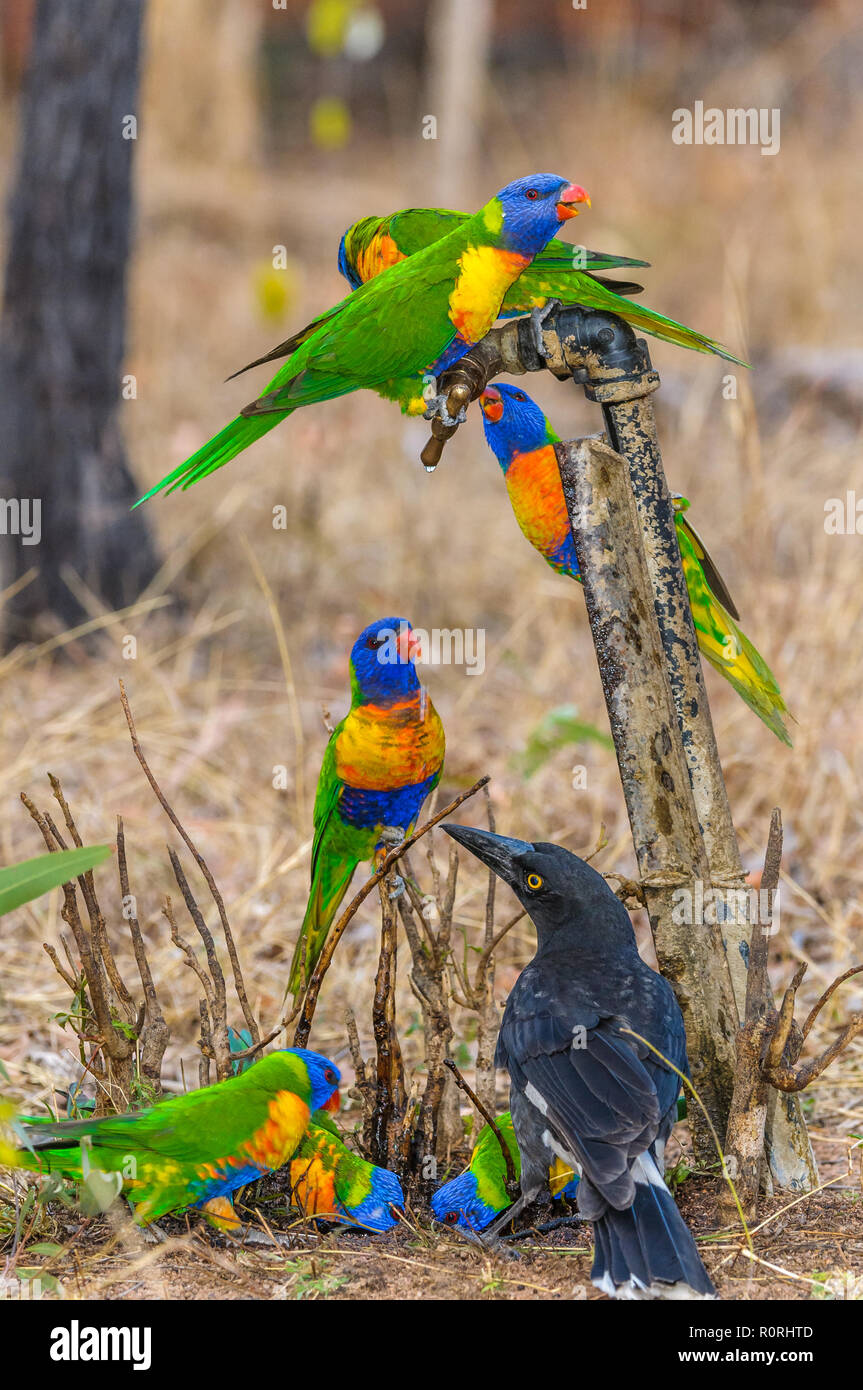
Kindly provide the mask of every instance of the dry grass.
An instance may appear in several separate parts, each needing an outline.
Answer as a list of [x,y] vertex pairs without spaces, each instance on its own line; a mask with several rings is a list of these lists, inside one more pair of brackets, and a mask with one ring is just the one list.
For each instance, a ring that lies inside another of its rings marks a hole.
[[[107,619],[90,647],[63,634],[62,648],[20,652],[0,666],[0,853],[5,863],[41,849],[17,793],[41,798],[46,769],[60,776],[86,842],[110,838],[117,811],[124,819],[133,887],[171,1037],[166,1074],[195,1076],[196,983],[172,946],[159,908],[172,880],[164,846],[172,834],[133,760],[116,688],[123,677],[150,764],[217,876],[235,929],[252,1001],[265,1029],[275,1021],[307,887],[311,802],[326,735],[320,706],[339,716],[347,704],[347,649],[370,618],[399,612],[423,627],[485,627],[486,674],[442,666],[424,675],[448,732],[443,798],[489,771],[499,830],[585,849],[608,827],[600,869],[634,870],[614,756],[594,746],[561,750],[527,783],[512,760],[544,713],[566,701],[602,728],[604,707],[580,591],[545,568],[519,535],[476,418],[461,431],[430,478],[417,462],[425,431],[373,397],[355,396],[297,416],[204,486],[147,506],[165,558],[165,570],[137,610]],[[782,748],[711,670],[706,675],[736,822],[750,866],[759,864],[771,806],[784,810],[787,874],[774,980],[785,984],[799,958],[811,961],[810,994],[863,956],[863,858],[859,538],[824,534],[823,502],[854,486],[861,382],[838,396],[796,381],[791,365],[799,349],[829,378],[851,370],[845,349],[861,347],[854,237],[861,200],[853,175],[863,131],[863,106],[850,105],[837,127],[828,98],[844,46],[856,41],[852,20],[826,6],[803,31],[680,90],[671,55],[663,93],[650,83],[549,77],[537,110],[530,77],[511,101],[499,77],[491,94],[496,136],[487,148],[478,199],[528,167],[561,169],[592,190],[595,208],[575,228],[588,245],[649,258],[647,302],[720,337],[755,363],[732,401],[720,393],[726,365],[656,344],[665,469],[726,572],[747,632],[768,657],[796,719],[794,752]],[[363,154],[299,157],[280,170],[227,164],[205,139],[183,162],[167,158],[154,70],[139,153],[139,237],[133,270],[130,357],[139,397],[125,406],[124,424],[141,485],[154,482],[251,397],[251,380],[220,386],[226,374],[284,334],[259,317],[252,268],[285,240],[301,269],[291,325],[340,295],[334,247],[348,219],[424,199],[430,154],[415,124]],[[59,941],[57,894],[1,923],[0,1048],[14,1094],[32,1106],[62,1077],[70,1039],[50,1019],[68,1000],[40,945]],[[92,1253],[79,1293],[142,1292],[156,1276],[173,1295],[242,1292],[253,1260],[255,1295],[295,1296],[283,1271],[261,1286],[262,1254],[235,1256],[186,1237],[170,1251]],[[710,103],[783,105],[782,152],[772,160],[751,149],[672,147],[669,113],[690,91]],[[335,1295],[419,1291],[449,1244],[406,1235],[323,1256],[317,1269],[349,1273]],[[343,1048],[342,1007],[350,1000],[367,1035],[376,925],[371,907],[351,927],[328,978],[312,1041],[323,1051]],[[810,1091],[808,1117],[823,1140],[827,1177],[844,1171],[848,1136],[863,1129],[863,1046],[861,1042]],[[586,1256],[532,1257],[496,1296],[554,1296],[586,1281]],[[563,435],[600,427],[580,392],[544,379],[529,384]],[[804,1276],[841,1261],[800,1235],[762,1257]],[[788,1280],[736,1264],[732,1297],[788,1296]],[[500,996],[532,952],[531,927],[520,923],[501,952]],[[460,923],[480,927],[485,879],[465,864],[457,910]],[[859,980],[849,982],[813,1044],[863,1001]],[[858,1174],[837,1184],[858,1194],[847,1265],[861,1269]],[[461,1250],[449,1258],[483,1294],[481,1256]],[[257,580],[250,551],[273,589],[276,623]],[[588,788],[571,791],[572,763],[588,765]],[[274,766],[289,768],[289,790],[272,789]],[[403,985],[400,1017],[413,1020],[416,1005]],[[288,530],[273,529],[272,508],[287,506]],[[123,659],[123,637],[137,637],[137,658]],[[416,1035],[405,1040],[409,1060],[421,1053]],[[108,928],[124,941],[118,909]]]

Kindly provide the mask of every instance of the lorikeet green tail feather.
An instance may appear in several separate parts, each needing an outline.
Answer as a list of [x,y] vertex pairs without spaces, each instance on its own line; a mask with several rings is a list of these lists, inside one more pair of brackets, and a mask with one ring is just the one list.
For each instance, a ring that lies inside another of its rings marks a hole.
[[133,506],[138,506],[162,490],[167,494],[179,489],[184,490],[225,465],[251,444],[266,434],[291,412],[286,411],[280,414],[260,415],[253,417],[240,416],[236,418],[188,459],[176,468],[140,498]]
[[707,553],[699,537],[683,514],[690,504],[686,498],[675,497],[675,520],[694,624],[701,652],[779,739],[789,746],[793,744],[782,719],[787,710],[777,683],[767,663],[742,631],[727,608],[712,591],[705,574]]
[[357,855],[355,841],[360,836],[352,835],[349,828],[346,834],[337,836],[328,818],[328,842],[323,853],[319,844],[317,853],[313,850],[311,888],[294,956],[288,988],[292,993],[298,990],[304,978],[308,979],[321,953],[331,926],[357,868],[362,861],[362,855]]
[[[606,280],[594,273],[597,269],[649,264],[620,257],[606,256],[554,239],[541,251],[506,292],[499,316],[507,317],[544,306],[551,299],[614,313],[638,330],[678,346],[705,353],[711,353],[743,366],[747,365],[718,342],[640,304],[633,304],[625,295],[640,292],[640,285]],[[410,257],[466,220],[466,214],[440,209],[408,209],[386,217],[366,217],[352,226],[343,236],[339,251],[339,268],[349,283],[356,287],[402,259]]]
[[[578,562],[553,445],[558,439],[538,405],[521,388],[500,381],[484,391],[481,401],[486,439],[501,466],[515,516],[524,535],[557,572],[580,581]],[[680,497],[675,502],[675,522],[696,634],[701,652],[781,741],[792,744],[782,717],[788,713],[776,681],[767,664],[737,625],[737,612],[726,587],[701,540],[684,515],[689,503]]]

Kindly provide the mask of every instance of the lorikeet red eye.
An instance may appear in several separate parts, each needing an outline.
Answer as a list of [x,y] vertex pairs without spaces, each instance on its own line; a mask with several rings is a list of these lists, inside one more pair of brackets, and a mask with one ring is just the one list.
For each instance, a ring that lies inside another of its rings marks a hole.
[[534,188],[528,188],[525,193],[525,197],[530,200],[536,200],[538,197],[538,190]]
[[445,1214],[444,1220],[444,1224],[453,1225],[457,1223],[458,1219],[458,1211],[450,1211]]
[[331,1068],[326,1068],[324,1072],[324,1078],[328,1084],[335,1084],[337,1079],[334,1070]]
[[523,392],[517,391],[513,393],[513,399],[520,401],[526,401],[527,397]]
[[371,637],[367,639],[366,645],[369,650],[378,650],[384,643],[384,638],[379,638]]

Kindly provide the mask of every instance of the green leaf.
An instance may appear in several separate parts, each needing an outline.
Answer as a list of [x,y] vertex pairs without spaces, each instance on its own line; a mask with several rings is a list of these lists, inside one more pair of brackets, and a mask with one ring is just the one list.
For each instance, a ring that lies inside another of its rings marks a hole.
[[106,1172],[96,1169],[91,1169],[81,1184],[79,1201],[81,1210],[85,1215],[92,1216],[106,1212],[122,1191],[123,1183],[122,1174],[115,1172]]
[[44,1241],[36,1243],[27,1247],[26,1253],[48,1256],[54,1256],[61,1252],[63,1247],[56,1243]]
[[111,845],[97,845],[52,852],[0,870],[0,917],[55,887],[70,881],[104,861],[111,853]]
[[525,779],[532,777],[554,752],[563,747],[573,744],[592,742],[613,751],[613,741],[608,735],[589,722],[578,718],[577,708],[572,705],[564,705],[551,710],[529,734],[526,747],[518,760],[522,774]]

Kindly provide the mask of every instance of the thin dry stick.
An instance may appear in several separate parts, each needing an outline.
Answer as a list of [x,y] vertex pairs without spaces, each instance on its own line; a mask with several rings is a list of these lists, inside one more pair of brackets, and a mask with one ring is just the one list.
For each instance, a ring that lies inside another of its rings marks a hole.
[[254,1042],[260,1041],[260,1031],[247,997],[244,981],[235,944],[222,897],[208,866],[166,799],[147,762],[140,744],[123,682],[119,680],[121,702],[129,730],[134,753],[157,799],[194,858],[205,879],[218,911],[232,968],[236,990],[247,1026]]
[[511,1154],[500,1129],[495,1119],[466,1081],[454,1061],[447,1057],[443,1063],[451,1072],[458,1087],[465,1093],[469,1100],[484,1120],[491,1128],[498,1142],[504,1159],[506,1170],[506,1179],[508,1188],[516,1187],[518,1183]]
[[804,1040],[807,1036],[818,1015],[824,1007],[836,989],[848,979],[859,973],[863,972],[863,964],[851,967],[833,981],[815,1003],[802,1027],[802,1036]]
[[140,1067],[142,1073],[157,1090],[161,1092],[161,1066],[169,1038],[169,1031],[159,1004],[145,947],[137,916],[133,906],[135,900],[130,892],[123,821],[118,814],[117,821],[117,850],[118,874],[124,915],[128,924],[134,954],[145,998],[145,1025],[137,1030],[141,1054]]
[[[495,896],[497,876],[493,870],[489,869],[484,923],[483,952],[475,972],[474,985],[478,1020],[475,1071],[476,1088],[486,1108],[492,1110],[494,1103],[495,1072],[494,1065],[494,1048],[500,1022],[500,1018],[494,999],[495,962],[491,944],[494,938]],[[487,786],[484,790],[489,831],[494,834],[497,828]]]
[[375,1098],[371,1130],[372,1161],[401,1173],[404,1168],[407,1146],[403,1129],[406,1101],[403,1063],[395,1020],[395,990],[397,974],[397,913],[392,894],[394,880],[391,872],[379,885],[382,913],[382,921],[379,962],[376,975],[372,1017],[377,1057]]
[[454,812],[458,807],[484,787],[491,779],[484,775],[469,789],[456,797],[444,808],[410,835],[399,845],[388,851],[377,870],[364,884],[332,928],[308,984],[293,1041],[294,1047],[306,1047],[322,982],[342,935],[360,906],[405,852],[431,829]]

